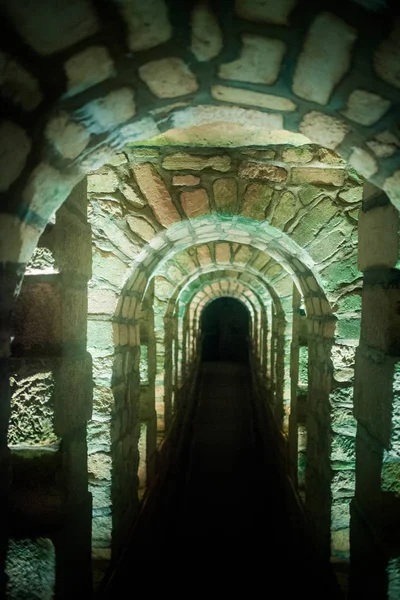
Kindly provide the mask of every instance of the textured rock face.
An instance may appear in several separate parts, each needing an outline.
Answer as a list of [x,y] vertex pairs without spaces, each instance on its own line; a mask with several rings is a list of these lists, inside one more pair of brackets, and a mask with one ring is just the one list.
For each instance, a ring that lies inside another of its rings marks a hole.
[[208,213],[209,209],[209,203],[208,196],[206,190],[202,189],[197,189],[199,190],[182,192],[181,195],[181,204],[183,209],[185,213],[189,218],[193,218],[201,216]]
[[134,167],[134,173],[139,186],[146,197],[149,204],[153,210],[160,223],[164,226],[168,226],[175,222],[180,220],[180,216],[172,201],[171,197],[167,188],[162,180],[157,173],[152,165],[148,163]]
[[6,572],[9,579],[7,587],[8,596],[11,598],[41,598],[44,600],[50,600],[54,597],[55,577],[55,566],[56,562],[55,553],[55,549],[52,542],[48,539],[44,538],[11,540],[10,541],[7,554]]
[[181,59],[173,57],[151,62],[144,65],[139,68],[139,74],[141,78],[147,85],[152,93],[159,98],[172,98],[192,93],[197,91],[198,85],[195,77],[186,64]]

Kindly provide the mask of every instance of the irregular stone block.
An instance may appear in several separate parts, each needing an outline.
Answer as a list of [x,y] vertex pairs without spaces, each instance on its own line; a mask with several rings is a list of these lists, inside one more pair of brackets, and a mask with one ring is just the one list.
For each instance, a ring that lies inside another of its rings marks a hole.
[[0,125],[0,145],[1,149],[0,158],[0,191],[6,191],[10,186],[18,177],[22,171],[31,148],[31,141],[24,130],[18,125],[10,121],[5,120]]
[[213,12],[209,9],[205,3],[199,2],[194,8],[191,15],[191,25],[192,31],[191,50],[199,62],[204,62],[216,57],[221,52],[223,45],[222,33],[217,19]]
[[273,0],[262,0],[255,2],[252,0],[236,0],[235,5],[236,11],[239,17],[252,21],[288,25],[288,17],[296,4],[296,0],[281,0],[280,2],[276,2]]
[[291,182],[294,184],[298,184],[309,183],[315,185],[331,185],[339,187],[343,185],[346,177],[346,171],[343,169],[332,168],[294,167],[291,170]]
[[372,139],[367,141],[366,144],[378,158],[387,158],[392,156],[399,150],[400,146],[400,141],[399,137],[395,135],[392,131],[388,130],[384,130],[375,134],[375,135]]
[[400,88],[399,64],[400,58],[400,19],[397,17],[389,37],[381,42],[375,53],[374,60],[374,68],[376,72],[383,80],[397,88]]
[[[296,105],[289,99],[283,97],[270,94],[266,94],[243,89],[230,87],[219,85],[215,85],[211,87],[211,93],[212,97],[218,100],[235,104],[241,104],[260,107],[268,109],[284,111],[292,111],[296,109]],[[274,115],[280,122],[279,126],[277,125],[277,129],[283,128],[282,116]]]
[[77,116],[86,126],[91,133],[98,134],[108,131],[125,122],[134,116],[136,111],[134,99],[134,90],[125,87],[110,92],[105,96],[89,103],[77,112]]
[[389,109],[392,103],[377,94],[362,90],[355,90],[350,95],[348,99],[346,109],[341,113],[351,120],[366,126],[370,126],[377,122]]
[[127,183],[123,183],[118,187],[128,202],[136,208],[143,208],[146,204],[146,200],[137,194],[135,190]]
[[359,173],[364,177],[368,179],[374,175],[378,170],[378,166],[377,162],[373,156],[369,153],[363,149],[358,147],[354,147],[348,159],[349,164]]
[[[218,74],[220,78],[225,79],[254,83],[260,83],[269,85],[273,84],[277,80],[286,46],[283,41],[251,34],[244,34],[241,36],[242,42],[242,47],[240,57],[234,61],[220,65]],[[264,60],[267,55],[269,60]]]
[[300,131],[313,142],[330,149],[335,149],[343,140],[349,131],[350,129],[346,123],[334,117],[315,111],[311,111],[305,115],[299,127]]
[[173,203],[171,197],[167,188],[163,181],[151,163],[144,163],[133,167],[134,175],[141,190],[146,197],[149,204],[153,210],[160,224],[166,227],[181,220],[179,213]]
[[61,112],[50,120],[46,127],[45,132],[46,137],[50,141],[61,156],[68,159],[74,159],[85,149],[89,142],[90,134],[83,125],[72,120],[67,113]]
[[303,50],[299,57],[293,81],[293,92],[300,97],[323,105],[327,104],[336,85],[348,71],[350,67],[352,47],[356,38],[356,30],[343,20],[330,13],[325,12],[318,15],[313,22],[306,38]]
[[112,468],[111,457],[107,454],[102,452],[99,452],[88,455],[88,472],[89,480],[94,482],[99,481],[111,481],[111,466]]
[[237,184],[235,179],[229,178],[221,178],[214,181],[213,186],[214,201],[218,212],[221,213],[235,214],[237,207]]
[[144,2],[141,0],[122,0],[118,2],[121,13],[127,25],[128,31],[128,47],[133,51],[147,50],[165,42],[171,38],[172,30],[169,18],[166,4],[164,0],[147,0]]
[[269,164],[243,162],[239,164],[238,175],[240,178],[253,179],[259,179],[277,182],[285,181],[288,173],[284,168]]
[[301,205],[297,200],[293,193],[286,191],[280,197],[278,202],[275,206],[273,216],[271,219],[271,224],[275,227],[280,229],[284,229],[285,225],[295,217],[298,209]]
[[282,158],[285,162],[304,163],[310,162],[314,157],[314,153],[312,149],[306,146],[305,147],[299,146],[301,147],[293,147],[285,149],[282,153]]
[[41,102],[43,98],[38,82],[34,76],[11,57],[11,56],[0,51],[0,78],[1,84],[0,97],[4,99],[9,100],[15,104],[21,106],[23,110],[30,111],[35,109]]
[[243,195],[242,204],[240,208],[240,214],[249,217],[260,220],[264,220],[266,211],[271,201],[274,189],[264,184],[252,183],[247,186],[244,194]]
[[89,173],[87,177],[88,185],[87,189],[88,193],[111,193],[116,191],[120,182],[116,173],[112,168],[106,166],[93,173]]
[[107,48],[103,46],[92,46],[74,55],[65,62],[64,66],[67,77],[67,83],[68,97],[77,94],[111,77],[114,73],[114,64]]
[[188,218],[193,218],[198,217],[203,215],[209,213],[209,202],[208,195],[205,189],[201,188],[193,191],[186,191],[181,193],[180,198],[181,204],[184,211]]
[[197,80],[186,64],[179,58],[172,57],[158,60],[147,63],[139,68],[139,76],[147,85],[152,93],[159,98],[172,98],[196,92],[198,88]]
[[138,217],[131,215],[127,215],[126,220],[131,230],[138,235],[145,241],[149,241],[157,234],[154,228],[146,219],[142,217]]
[[175,186],[195,186],[199,184],[200,182],[200,177],[198,177],[191,175],[177,175],[173,176],[172,184]]
[[231,161],[230,157],[226,155],[218,156],[209,156],[195,155],[184,152],[180,152],[178,153],[172,154],[165,157],[162,164],[163,168],[170,170],[202,170],[206,168],[210,168],[218,171],[225,172],[230,169]]
[[55,3],[50,0],[37,0],[33,11],[31,5],[23,0],[7,0],[5,8],[13,24],[21,36],[38,54],[47,55],[61,51],[83,40],[99,31],[99,23],[91,4],[88,0],[60,0]]
[[[230,262],[231,256],[231,248],[229,244],[227,243],[218,243],[216,244],[215,245],[215,254],[216,262],[217,264],[226,262]],[[203,290],[206,291],[206,288]]]

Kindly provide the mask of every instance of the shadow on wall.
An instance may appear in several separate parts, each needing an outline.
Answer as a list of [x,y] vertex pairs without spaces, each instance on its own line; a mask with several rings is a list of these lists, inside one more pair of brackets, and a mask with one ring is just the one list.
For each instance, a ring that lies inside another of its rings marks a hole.
[[221,361],[247,363],[248,361],[249,328],[250,322],[248,309],[239,301],[232,298],[218,298],[206,306],[201,317],[202,347],[202,361]]

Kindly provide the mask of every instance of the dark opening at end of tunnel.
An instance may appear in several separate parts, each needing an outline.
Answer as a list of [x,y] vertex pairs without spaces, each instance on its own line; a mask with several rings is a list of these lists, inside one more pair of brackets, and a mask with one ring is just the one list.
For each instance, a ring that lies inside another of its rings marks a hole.
[[236,362],[244,364],[248,363],[249,342],[250,330],[250,317],[248,309],[239,301],[235,299],[227,297],[223,297],[214,300],[204,308],[201,317],[202,349],[201,355],[202,361],[217,361]]

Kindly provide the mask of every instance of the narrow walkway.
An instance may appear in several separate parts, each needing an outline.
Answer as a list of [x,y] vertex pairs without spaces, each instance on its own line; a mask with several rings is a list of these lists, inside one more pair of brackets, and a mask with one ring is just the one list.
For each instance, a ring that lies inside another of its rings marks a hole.
[[254,428],[251,381],[248,367],[233,363],[202,363],[197,391],[197,410],[193,435],[177,472],[171,467],[170,483],[158,500],[156,513],[131,543],[113,577],[106,598],[135,597],[142,592],[171,592],[176,598],[196,594],[262,594],[272,598],[288,598],[294,596],[323,599],[340,598],[335,581],[328,570],[322,568],[307,541],[302,535],[301,524],[288,513],[283,478],[273,460],[273,451],[268,465],[260,450],[260,441]]

